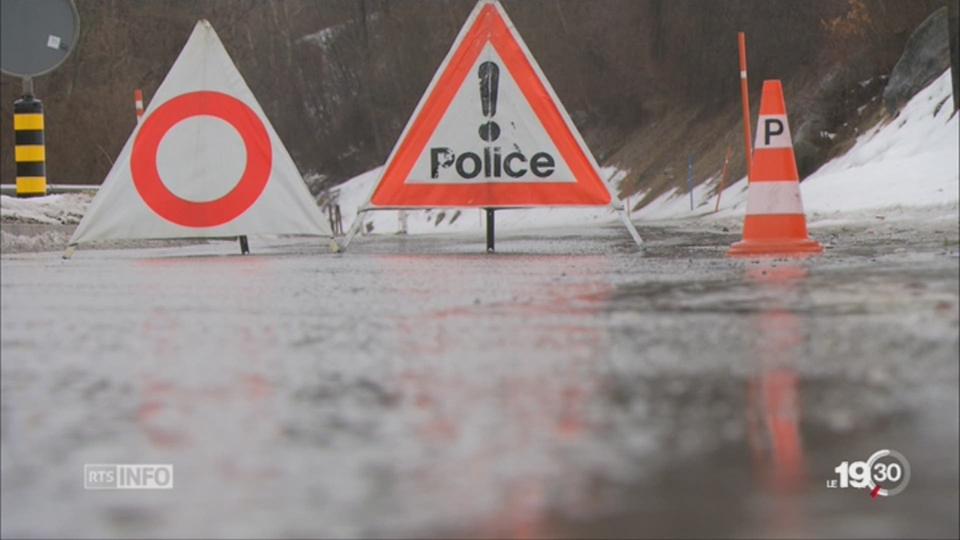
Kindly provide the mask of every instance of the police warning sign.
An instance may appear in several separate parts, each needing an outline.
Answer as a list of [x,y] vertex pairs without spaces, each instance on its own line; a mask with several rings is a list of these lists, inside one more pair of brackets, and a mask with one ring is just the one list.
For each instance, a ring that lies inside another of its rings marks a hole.
[[443,184],[503,182],[511,183],[546,182],[574,182],[574,177],[514,79],[491,43],[487,44],[473,73],[463,84],[427,145],[429,152],[420,157],[410,176],[410,182]]
[[474,10],[430,85],[390,157],[383,176],[371,200],[371,206],[385,208],[577,206],[607,206],[612,199],[600,176],[594,159],[498,1],[482,0]]

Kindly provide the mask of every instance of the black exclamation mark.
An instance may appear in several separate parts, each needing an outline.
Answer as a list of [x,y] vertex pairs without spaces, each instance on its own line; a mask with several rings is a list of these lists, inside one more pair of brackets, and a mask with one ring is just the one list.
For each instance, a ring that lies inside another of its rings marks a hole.
[[500,135],[500,128],[498,124],[491,119],[496,115],[498,95],[499,73],[499,66],[493,62],[488,61],[481,63],[478,69],[478,74],[480,81],[480,92],[483,116],[490,120],[480,126],[479,131],[479,135],[481,139],[489,143],[497,140]]

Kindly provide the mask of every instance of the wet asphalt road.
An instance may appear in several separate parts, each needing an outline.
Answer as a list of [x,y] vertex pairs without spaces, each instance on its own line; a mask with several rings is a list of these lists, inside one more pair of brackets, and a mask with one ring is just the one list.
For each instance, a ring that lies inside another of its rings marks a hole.
[[[649,247],[639,255],[621,227],[504,235],[495,255],[484,255],[481,236],[362,237],[347,254],[333,255],[305,240],[253,243],[254,257],[238,257],[235,243],[130,250],[82,251],[69,263],[52,253],[5,254],[2,263],[2,532],[4,536],[491,536],[954,537],[958,536],[958,229],[955,220],[872,221],[816,228],[813,235],[830,245],[825,257],[805,261],[739,262],[722,257],[737,235],[681,225],[642,226]],[[895,497],[872,499],[866,489],[827,489],[839,462],[861,460],[887,447],[908,457],[913,473],[907,490]],[[176,486],[170,491],[85,491],[81,482],[84,463],[172,463]]]

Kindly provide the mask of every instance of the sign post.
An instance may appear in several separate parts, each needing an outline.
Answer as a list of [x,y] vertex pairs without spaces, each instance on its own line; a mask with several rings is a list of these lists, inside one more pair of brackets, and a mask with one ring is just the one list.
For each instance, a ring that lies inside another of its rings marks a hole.
[[728,173],[729,162],[732,155],[732,148],[728,146],[724,162],[719,188],[717,192],[717,199],[714,213],[719,212],[722,194],[726,186]]
[[486,249],[489,254],[495,251],[495,210],[491,208],[486,208]]
[[43,103],[34,96],[33,78],[51,72],[63,63],[72,51],[79,35],[79,16],[72,0],[29,1],[25,0],[4,0],[0,5],[0,37],[0,72],[22,78],[22,97],[14,102],[15,157],[16,167],[16,193],[18,197],[45,196],[47,192],[45,139]]

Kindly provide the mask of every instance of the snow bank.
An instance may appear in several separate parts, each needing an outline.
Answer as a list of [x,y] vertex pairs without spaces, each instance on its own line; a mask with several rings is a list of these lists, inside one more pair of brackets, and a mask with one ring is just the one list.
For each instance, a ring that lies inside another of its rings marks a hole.
[[[835,219],[841,215],[853,216],[868,211],[882,210],[886,213],[895,213],[897,209],[937,207],[956,214],[960,197],[960,149],[958,115],[952,114],[952,95],[950,71],[948,70],[925,89],[912,98],[897,117],[888,122],[879,124],[861,136],[847,153],[829,162],[801,183],[804,207],[810,219]],[[684,190],[671,190],[632,215],[637,219],[671,219],[697,217],[717,218],[742,217],[746,211],[747,179],[742,178],[724,191],[719,212],[714,214],[716,198],[710,196],[716,180],[705,182],[694,189],[694,210],[690,211],[689,194]]]
[[37,251],[54,251],[64,249],[67,245],[70,235],[72,231],[65,231],[57,229],[52,229],[30,234],[18,234],[4,230],[0,230],[0,253],[11,253]]
[[5,222],[28,223],[61,225],[78,224],[93,198],[94,193],[81,192],[75,193],[51,195],[40,197],[23,199],[4,195],[0,195],[0,219]]
[[744,177],[726,188],[720,197],[719,214],[714,214],[717,207],[717,196],[713,194],[714,187],[718,179],[712,178],[693,188],[693,210],[691,210],[690,193],[684,190],[674,189],[663,194],[647,205],[632,214],[633,219],[648,220],[664,220],[681,218],[704,217],[715,215],[729,217],[733,212],[742,211],[745,206],[747,195],[747,179]]
[[808,212],[834,213],[902,206],[956,205],[960,197],[960,127],[953,112],[951,78],[949,70],[909,102],[898,117],[888,123],[877,126],[862,136],[848,153],[828,163],[801,184],[805,207]]

